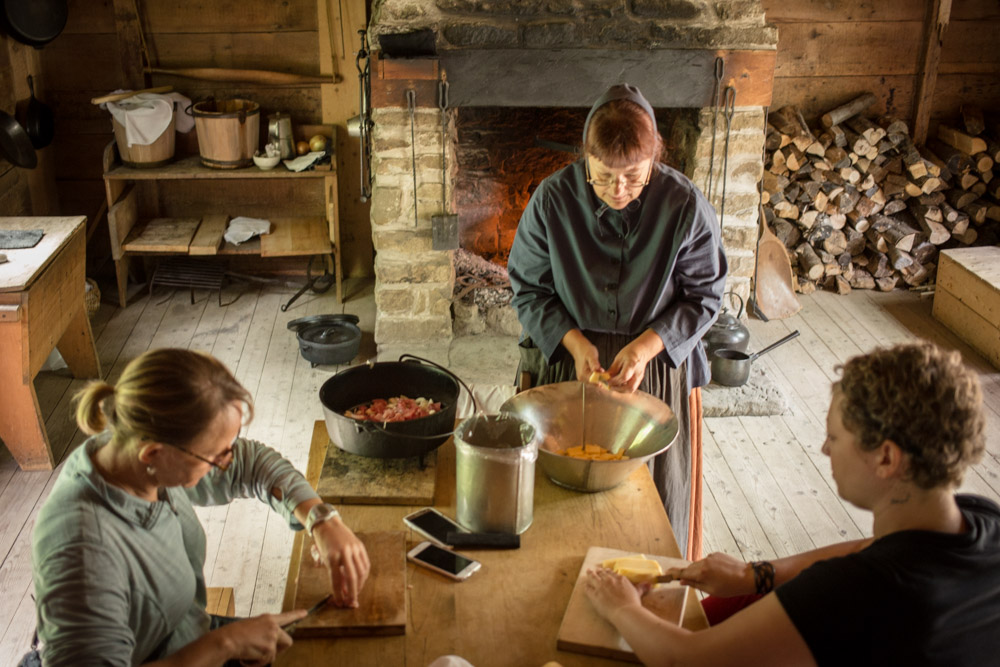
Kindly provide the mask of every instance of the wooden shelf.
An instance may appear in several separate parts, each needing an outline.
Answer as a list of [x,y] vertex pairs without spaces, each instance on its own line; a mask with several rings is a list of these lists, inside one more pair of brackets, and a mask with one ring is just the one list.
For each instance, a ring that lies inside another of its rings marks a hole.
[[190,156],[161,167],[151,168],[134,168],[123,166],[117,166],[105,173],[105,178],[111,180],[170,180],[215,179],[314,179],[327,177],[335,173],[330,168],[308,170],[300,172],[291,172],[281,164],[270,170],[262,170],[255,166],[236,169],[220,169],[208,168],[201,164],[198,156]]
[[[336,171],[330,168],[291,173],[282,165],[267,171],[255,167],[227,170],[204,167],[197,156],[183,158],[163,167],[143,169],[122,166],[113,141],[105,149],[103,164],[108,207],[109,234],[116,273],[120,305],[126,306],[129,256],[138,255],[242,256],[255,255],[263,258],[300,257],[331,254],[333,258],[338,300],[342,298],[342,269],[340,254]],[[272,232],[236,245],[225,242],[223,235],[232,216],[227,211],[271,220]],[[173,181],[172,185],[158,185],[158,181]]]
[[[268,257],[306,256],[332,253],[332,245],[329,238],[326,219],[320,216],[271,219],[272,231],[237,245],[224,241],[222,235],[230,217],[222,215],[200,218],[159,218],[137,223],[121,246],[126,253],[139,255],[166,254],[190,254],[194,256],[229,255],[258,255]],[[204,235],[216,239],[214,246],[209,242],[201,244],[200,251],[195,250],[194,241]],[[220,227],[216,224],[223,220],[228,221]]]

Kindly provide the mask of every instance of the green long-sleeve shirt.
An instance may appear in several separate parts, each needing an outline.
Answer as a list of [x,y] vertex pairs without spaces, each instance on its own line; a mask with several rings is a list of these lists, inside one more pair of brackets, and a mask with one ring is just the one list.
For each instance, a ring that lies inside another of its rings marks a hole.
[[[234,444],[234,461],[225,473],[214,469],[193,488],[162,488],[159,502],[145,501],[107,483],[93,465],[91,456],[110,439],[106,433],[90,438],[67,459],[51,493],[39,513],[33,537],[33,573],[38,629],[45,667],[64,665],[135,665],[172,654],[209,631],[204,575],[205,535],[193,507],[225,504],[236,498],[256,497],[280,513],[293,529],[303,528],[292,512],[297,505],[317,495],[300,473],[274,450],[254,441],[239,438]],[[275,487],[282,490],[282,500],[275,499],[270,492]]]

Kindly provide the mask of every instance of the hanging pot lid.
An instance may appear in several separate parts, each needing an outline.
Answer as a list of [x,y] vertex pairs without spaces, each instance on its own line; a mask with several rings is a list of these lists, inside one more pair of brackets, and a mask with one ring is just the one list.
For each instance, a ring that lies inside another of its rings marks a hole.
[[68,0],[2,0],[2,12],[0,18],[8,34],[19,42],[37,47],[43,46],[58,36],[65,26],[68,18]]

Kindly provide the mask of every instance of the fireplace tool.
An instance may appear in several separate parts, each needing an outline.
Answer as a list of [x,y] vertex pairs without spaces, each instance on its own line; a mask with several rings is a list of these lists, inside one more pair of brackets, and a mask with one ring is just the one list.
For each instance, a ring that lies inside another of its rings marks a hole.
[[728,86],[725,91],[724,98],[724,113],[726,124],[726,132],[724,142],[724,154],[723,159],[722,182],[719,223],[721,229],[724,223],[726,191],[727,186],[728,164],[729,147],[732,121],[735,109],[735,102],[736,92],[734,86]]
[[360,137],[360,202],[366,202],[371,197],[372,191],[371,154],[371,131],[373,124],[371,117],[371,99],[370,54],[366,30],[359,30],[361,45],[356,58],[356,64],[359,74],[359,115],[347,121],[348,135]]
[[721,56],[716,58],[715,63],[715,83],[712,100],[713,114],[711,143],[707,185],[705,194],[711,203],[712,198],[713,176],[715,152],[716,136],[718,124],[718,115],[721,104],[720,94],[721,92],[721,84],[724,76],[725,64],[725,60]]
[[441,135],[442,151],[441,155],[442,173],[442,213],[432,215],[432,249],[437,251],[458,249],[459,245],[458,232],[458,214],[448,214],[448,204],[446,186],[447,167],[446,169],[448,103],[449,83],[441,78],[438,83],[438,100],[441,117]]

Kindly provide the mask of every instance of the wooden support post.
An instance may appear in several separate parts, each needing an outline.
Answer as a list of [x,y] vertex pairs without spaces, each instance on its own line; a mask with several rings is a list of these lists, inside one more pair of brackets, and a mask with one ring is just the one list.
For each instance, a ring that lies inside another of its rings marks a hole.
[[923,54],[915,98],[913,143],[921,146],[925,141],[927,134],[942,45],[950,18],[952,0],[930,0],[928,4],[928,13],[925,21]]
[[136,3],[132,0],[112,0],[121,66],[121,84],[123,88],[136,90],[148,87],[144,70],[144,62],[140,20],[136,7]]

